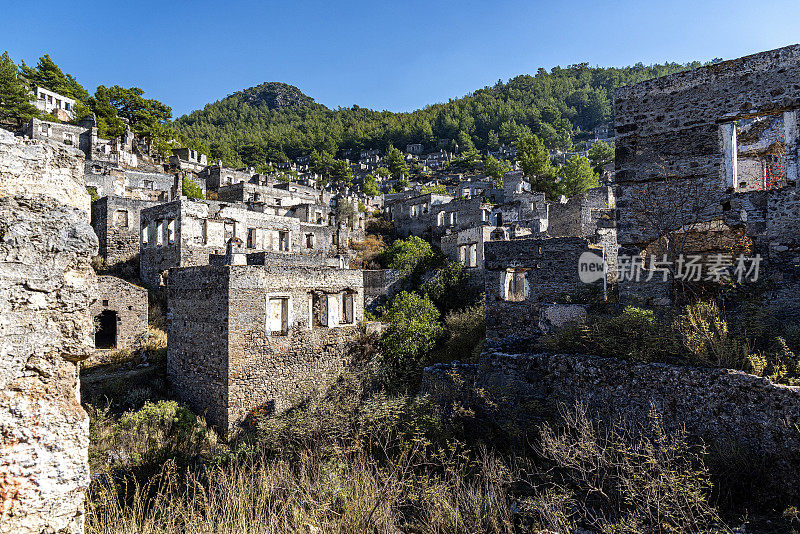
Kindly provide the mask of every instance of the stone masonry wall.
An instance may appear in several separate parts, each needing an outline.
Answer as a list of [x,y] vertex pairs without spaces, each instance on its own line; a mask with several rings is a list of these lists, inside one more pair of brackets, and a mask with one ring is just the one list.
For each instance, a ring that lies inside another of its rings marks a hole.
[[140,214],[141,210],[160,204],[155,201],[138,200],[119,197],[103,197],[93,203],[93,226],[98,237],[100,253],[110,265],[131,260],[138,257],[140,250],[141,219]]
[[167,318],[167,377],[170,389],[197,414],[204,415],[209,423],[223,429],[227,428],[228,382],[228,337],[227,332],[228,310],[228,277],[227,268],[175,268],[170,274],[167,286],[168,313]]
[[89,224],[89,199],[83,179],[83,161],[69,151],[52,145],[17,139],[0,129],[0,533],[29,534],[52,532],[75,534],[83,532],[84,493],[89,481],[88,451],[89,419],[80,405],[77,362],[91,355],[93,326],[87,310],[96,295],[96,280],[90,262],[97,249],[97,239]]
[[653,409],[659,415],[667,431],[685,427],[691,436],[703,439],[706,443],[741,447],[752,456],[764,459],[769,472],[765,475],[783,494],[800,495],[800,434],[796,431],[800,422],[800,388],[773,384],[769,380],[733,370],[642,363],[580,355],[528,354],[497,353],[486,354],[483,363],[464,370],[458,365],[438,365],[426,369],[423,388],[441,400],[451,402],[455,399],[449,390],[456,389],[458,401],[477,399],[475,392],[481,391],[492,418],[500,422],[512,420],[521,425],[534,415],[528,406],[538,406],[542,413],[556,414],[561,404],[568,406],[583,403],[591,412],[607,422],[619,417],[634,423],[644,423]]
[[[350,359],[350,354],[359,335],[358,322],[363,319],[363,275],[360,270],[274,267],[231,267],[229,298],[229,366],[228,433],[232,435],[251,412],[257,409],[268,415],[281,413],[312,393],[324,390],[337,378]],[[316,326],[312,323],[312,291],[336,295],[345,291],[353,292],[353,322],[332,327]],[[289,297],[289,331],[284,334],[267,332],[265,328],[268,313],[267,306],[269,297]]]
[[615,96],[615,108],[617,205],[619,209],[619,242],[624,246],[635,245],[642,247],[658,236],[658,226],[672,229],[700,220],[709,221],[721,218],[721,198],[734,186],[733,163],[725,158],[725,147],[737,119],[769,114],[786,114],[789,119],[787,131],[791,134],[786,140],[787,176],[797,180],[797,111],[800,107],[800,45],[794,45],[639,83],[618,89]]
[[[135,349],[143,340],[147,333],[148,323],[148,294],[146,289],[114,276],[103,275],[98,277],[98,296],[89,311],[91,317],[96,318],[105,311],[113,311],[117,314],[116,349]],[[102,357],[97,353],[93,356],[92,361],[101,361]]]
[[[590,244],[586,239],[571,236],[570,238],[524,239],[505,241],[489,241],[485,247],[486,268],[485,283],[487,327],[487,345],[524,344],[539,333],[539,315],[541,306],[562,300],[567,294],[572,297],[592,287],[580,281],[578,268],[581,255],[587,251],[601,256],[602,250],[598,246]],[[508,285],[509,269],[521,271],[524,279],[524,293],[520,288],[520,298],[514,300],[506,298],[504,291]]]

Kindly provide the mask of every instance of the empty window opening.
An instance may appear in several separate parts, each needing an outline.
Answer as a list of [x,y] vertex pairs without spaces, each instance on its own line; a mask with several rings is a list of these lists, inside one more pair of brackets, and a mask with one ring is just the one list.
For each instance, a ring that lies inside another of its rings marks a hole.
[[467,267],[477,267],[477,244],[471,244],[469,247],[468,260]]
[[289,299],[286,297],[274,297],[268,299],[268,331],[272,334],[284,334],[288,333],[289,325],[288,319],[289,307]]
[[254,228],[249,228],[247,234],[247,247],[248,249],[252,249],[256,247],[256,229]]
[[147,224],[148,223],[142,223],[141,228],[141,242],[142,246],[147,246],[149,242],[149,228]]
[[128,228],[128,210],[116,210],[114,217],[114,223],[116,227],[123,228]]
[[157,245],[159,246],[163,245],[164,225],[164,221],[160,219],[157,223],[156,230],[156,235]]
[[287,231],[278,231],[279,245],[279,250],[281,251],[288,252],[290,249],[290,233]]
[[323,327],[328,326],[328,306],[327,295],[322,293],[314,293],[312,296],[312,307],[311,311],[312,319],[312,327]]
[[175,244],[175,219],[169,219],[167,226],[167,240],[168,244]]
[[346,292],[342,294],[342,317],[341,324],[350,324],[354,323],[354,296],[352,292]]
[[784,114],[758,116],[739,120],[723,129],[729,137],[725,144],[725,158],[729,174],[729,183],[736,191],[768,190],[788,186],[786,148],[786,136]]
[[112,310],[105,310],[95,318],[95,324],[96,328],[95,335],[95,348],[100,349],[112,349],[116,348],[117,342],[117,323],[118,317],[116,312]]
[[313,249],[315,240],[314,237],[315,237],[313,233],[308,233],[310,234],[306,234],[306,247],[309,249]]
[[467,247],[466,245],[463,245],[459,246],[459,262],[465,265],[466,265],[467,257]]
[[505,301],[520,302],[525,300],[526,296],[526,274],[525,270],[512,268],[506,270],[503,282],[502,294]]

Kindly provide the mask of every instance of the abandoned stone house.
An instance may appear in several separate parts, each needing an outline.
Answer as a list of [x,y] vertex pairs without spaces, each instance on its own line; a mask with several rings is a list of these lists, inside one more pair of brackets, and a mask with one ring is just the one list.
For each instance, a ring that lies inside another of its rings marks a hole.
[[108,265],[112,265],[138,259],[140,247],[141,210],[161,204],[156,201],[140,200],[116,196],[108,196],[96,200],[92,205],[93,215],[92,224],[99,241],[99,253]]
[[[147,334],[148,322],[148,295],[147,290],[115,276],[102,275],[97,277],[98,283],[98,289],[97,298],[91,306],[89,312],[95,323],[95,348],[100,352],[118,349],[127,349],[132,350],[139,347]],[[102,357],[96,359],[101,362]]]
[[207,189],[211,191],[217,191],[222,187],[242,183],[249,183],[256,174],[254,169],[234,169],[223,167],[220,161],[215,165],[203,166],[198,175],[201,180],[205,183]]
[[[494,240],[485,244],[486,346],[520,349],[542,332],[540,326],[540,314],[544,313],[548,306],[575,300],[576,296],[593,291],[602,291],[603,281],[601,276],[593,283],[587,284],[581,281],[579,270],[581,256],[587,252],[603,258],[603,246],[580,237],[560,237],[556,238],[526,238],[506,240]],[[606,274],[606,284],[614,282],[616,273],[610,269]]]
[[363,275],[361,270],[307,267],[227,265],[178,268],[170,271],[167,288],[169,306],[167,367],[170,385],[177,395],[196,412],[202,414],[228,438],[235,433],[251,414],[279,414],[310,393],[324,388],[336,378],[348,361],[359,332],[357,323],[363,319]]
[[[615,159],[619,243],[630,255],[705,252],[724,248],[743,234],[754,243],[750,254],[760,254],[769,277],[781,287],[770,301],[783,302],[779,295],[797,291],[797,276],[789,266],[796,263],[800,243],[798,201],[798,111],[800,107],[800,45],[794,45],[692,70],[617,89],[615,103],[616,154]],[[622,294],[653,300],[645,284],[630,282],[620,286]],[[669,243],[689,243],[680,250],[671,250]],[[669,294],[659,293],[659,301],[669,301]],[[677,239],[685,235],[693,239]]]
[[61,121],[65,122],[71,120],[74,115],[75,100],[45,88],[37,86],[33,88],[33,102],[37,109],[45,113],[53,114]]
[[73,147],[83,152],[86,159],[110,162],[121,166],[134,167],[138,166],[138,157],[134,151],[134,134],[128,127],[121,137],[110,140],[99,138],[96,119],[93,114],[79,121],[75,125],[41,120],[34,118],[23,126],[23,135],[28,138]]
[[225,255],[228,241],[233,238],[240,239],[249,253],[266,251],[282,255],[293,254],[334,257],[339,251],[337,228],[326,225],[301,222],[299,218],[274,215],[249,209],[243,204],[229,204],[216,201],[198,201],[181,198],[181,199],[142,210],[140,225],[140,276],[145,285],[155,289],[163,284],[163,275],[167,270],[177,267],[208,265],[212,254]]
[[[264,212],[288,217],[294,207],[301,204],[319,204],[322,199],[322,192],[311,188],[297,187],[292,191],[272,185],[260,185],[248,182],[241,182],[234,184],[219,187],[217,191],[217,200],[225,202],[236,202],[249,203],[261,206]],[[314,220],[318,224],[326,224],[330,219],[329,209],[325,210],[320,209]]]

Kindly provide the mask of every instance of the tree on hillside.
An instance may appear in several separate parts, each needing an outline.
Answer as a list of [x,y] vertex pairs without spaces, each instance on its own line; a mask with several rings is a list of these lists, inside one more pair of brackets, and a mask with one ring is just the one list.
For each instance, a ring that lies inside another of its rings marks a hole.
[[94,112],[98,130],[98,134],[101,138],[112,139],[118,137],[124,133],[125,129],[125,124],[119,117],[117,113],[117,109],[112,105],[109,90],[103,85],[97,87],[94,96],[88,98],[84,104],[78,103],[75,107],[75,119],[79,120]]
[[348,186],[352,185],[353,176],[351,166],[344,160],[334,160],[330,174],[330,179],[332,183],[338,186]]
[[560,186],[561,193],[568,197],[583,194],[586,190],[599,186],[598,177],[594,172],[588,159],[579,155],[574,155],[561,169],[563,174]]
[[382,337],[382,343],[388,355],[391,359],[387,362],[390,368],[402,376],[409,372],[411,368],[419,367],[421,358],[432,349],[443,330],[440,320],[440,313],[429,298],[413,292],[401,291],[392,301],[381,319],[390,325]]
[[588,157],[592,164],[594,171],[599,175],[601,175],[603,171],[603,166],[614,161],[615,152],[613,143],[610,145],[602,141],[596,141],[588,151]]
[[374,176],[369,174],[365,177],[362,189],[364,194],[370,197],[375,197],[380,195],[380,189]]
[[30,101],[31,95],[25,83],[19,78],[17,68],[6,52],[0,58],[0,121],[13,121],[20,126],[38,114],[38,110]]
[[332,171],[335,159],[332,154],[324,150],[320,151],[313,151],[311,154],[311,168],[312,172],[322,175],[324,177],[329,177]]
[[89,94],[77,81],[72,75],[64,73],[50,57],[46,54],[40,57],[36,66],[32,67],[27,66],[23,61],[19,68],[20,75],[32,86],[39,86],[79,101],[84,102],[89,99]]
[[434,257],[434,252],[431,246],[428,242],[417,236],[409,236],[408,238],[395,240],[384,253],[384,261],[389,268],[398,270],[405,274],[410,273],[419,267],[422,266]]
[[191,199],[203,199],[204,197],[202,190],[198,184],[194,181],[186,177],[182,177],[182,190],[181,194]]
[[485,159],[485,164],[484,171],[486,175],[495,178],[500,178],[506,172],[508,172],[509,168],[508,164],[504,161],[499,160],[490,155]]
[[408,175],[409,171],[407,163],[400,150],[390,144],[386,152],[384,159],[384,163],[389,170],[393,178],[398,179]]
[[155,99],[147,99],[143,97],[144,91],[138,87],[124,88],[116,85],[108,88],[108,95],[110,103],[117,111],[118,116],[128,121],[133,131],[138,134],[145,137],[155,137],[157,126],[168,124],[172,114],[171,108]]
[[559,186],[556,180],[558,173],[558,168],[552,165],[549,152],[545,147],[543,142],[535,135],[524,137],[517,142],[517,160],[521,167],[525,176],[529,178],[532,190],[545,193],[549,199],[554,199],[559,193]]

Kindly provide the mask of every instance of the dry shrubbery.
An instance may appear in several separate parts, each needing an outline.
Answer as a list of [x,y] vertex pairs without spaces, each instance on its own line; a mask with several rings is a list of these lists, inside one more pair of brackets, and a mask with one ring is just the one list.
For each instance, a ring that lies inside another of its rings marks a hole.
[[754,318],[760,316],[748,307],[742,315],[746,320],[731,327],[729,319],[715,300],[701,300],[684,307],[681,313],[673,318],[660,318],[651,310],[628,306],[619,313],[602,313],[591,316],[586,324],[567,325],[556,333],[542,337],[542,347],[552,351],[591,354],[647,362],[657,362],[737,369],[769,378],[777,383],[792,384],[800,382],[800,361],[794,352],[800,345],[798,329],[790,325],[776,325],[768,329],[766,320],[760,323]]
[[[389,395],[378,388],[370,363],[355,374],[344,376],[327,395],[309,399],[300,407],[281,416],[253,420],[253,432],[229,446],[218,443],[202,422],[174,403],[148,404],[115,420],[102,411],[93,415],[93,442],[122,458],[113,465],[138,468],[98,479],[91,486],[87,511],[87,533],[123,533],[378,532],[542,532],[574,532],[577,527],[605,532],[718,532],[726,529],[708,502],[710,487],[701,452],[688,445],[684,434],[666,434],[656,420],[640,433],[620,423],[607,429],[591,420],[581,408],[565,411],[559,422],[541,426],[535,447],[500,453],[487,447],[488,443],[462,438],[448,421],[440,419],[427,397]],[[470,426],[487,428],[491,422],[475,419]],[[152,477],[142,477],[142,469],[149,466]]]

